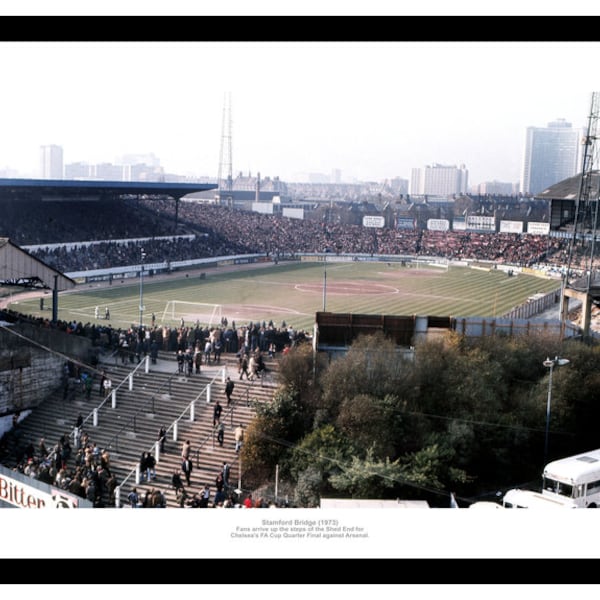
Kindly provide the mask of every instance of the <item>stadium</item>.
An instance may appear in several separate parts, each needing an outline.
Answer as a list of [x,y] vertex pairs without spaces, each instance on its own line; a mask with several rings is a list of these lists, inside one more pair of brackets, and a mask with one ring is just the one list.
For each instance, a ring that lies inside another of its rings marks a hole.
[[[279,493],[250,487],[233,437],[238,425],[251,432],[255,415],[277,394],[279,362],[293,348],[306,346],[331,360],[342,355],[361,335],[383,333],[406,355],[422,341],[440,339],[449,331],[466,337],[542,335],[594,344],[595,285],[588,285],[584,295],[576,284],[565,287],[565,265],[574,282],[588,273],[585,245],[573,246],[575,177],[546,191],[543,200],[516,198],[462,198],[443,206],[398,204],[356,215],[341,203],[303,212],[300,219],[258,210],[252,201],[225,205],[193,196],[216,188],[211,184],[132,183],[19,180],[0,181],[2,213],[2,336],[0,404],[0,475],[28,488],[20,498],[1,498],[7,505],[22,505],[25,492],[32,506],[118,507],[134,505],[180,507],[241,506],[250,494],[261,494],[259,505],[282,505]],[[180,446],[191,438],[192,481],[180,488],[174,483],[181,474]],[[263,377],[251,369],[242,380],[241,355],[246,349],[264,360]],[[217,400],[224,401],[227,376],[237,380],[232,400],[215,421],[212,414]],[[224,446],[218,441],[217,420],[226,426]],[[220,490],[216,480],[227,463],[227,480]]]

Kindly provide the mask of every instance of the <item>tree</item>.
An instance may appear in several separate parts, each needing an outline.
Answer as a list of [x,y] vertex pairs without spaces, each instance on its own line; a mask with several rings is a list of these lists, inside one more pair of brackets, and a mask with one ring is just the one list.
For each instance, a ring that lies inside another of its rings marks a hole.
[[309,508],[318,507],[320,503],[321,491],[323,475],[320,470],[313,466],[308,466],[306,469],[300,472],[294,494],[294,502],[297,506]]
[[334,489],[349,494],[354,498],[382,498],[386,489],[396,487],[403,479],[402,468],[398,461],[382,460],[375,460],[373,450],[369,449],[364,459],[353,456],[350,463],[338,473],[331,476],[330,481]]
[[549,370],[542,364],[548,355],[568,357],[571,364],[554,371],[550,428],[551,456],[566,456],[595,447],[594,424],[600,419],[600,349],[572,341],[563,341],[542,335],[515,337],[504,335],[474,338],[451,333],[417,344],[411,360],[382,334],[359,336],[345,355],[318,369],[306,349],[287,357],[282,385],[272,404],[260,409],[256,424],[257,440],[246,444],[246,451],[255,450],[248,462],[267,478],[275,465],[299,486],[298,502],[315,503],[315,494],[343,493],[361,497],[408,496],[417,498],[437,493],[447,498],[450,489],[462,496],[476,496],[540,479]]
[[340,431],[351,440],[353,444],[362,454],[371,447],[376,457],[384,458],[395,455],[395,450],[400,432],[397,426],[397,415],[395,410],[398,406],[398,399],[394,396],[386,396],[382,399],[368,394],[359,394],[342,400],[337,418],[335,422]]
[[453,466],[456,454],[452,448],[437,443],[433,443],[416,452],[406,455],[400,460],[402,477],[407,483],[417,488],[441,491],[448,489],[454,489],[457,485],[469,481],[466,472]]
[[332,422],[336,419],[343,401],[358,395],[363,394],[378,398],[382,398],[388,395],[402,396],[410,383],[406,376],[407,362],[394,343],[381,332],[359,336],[353,343],[346,355],[335,360],[324,373],[322,379],[322,397],[320,418],[321,422]]
[[266,404],[262,403],[256,406],[256,417],[248,429],[242,452],[245,476],[259,486],[262,482],[260,478],[271,472],[278,463],[283,475],[287,474],[288,470],[287,456],[297,441],[301,439],[311,427],[312,420],[302,401],[302,397],[293,386],[279,388],[270,403]]

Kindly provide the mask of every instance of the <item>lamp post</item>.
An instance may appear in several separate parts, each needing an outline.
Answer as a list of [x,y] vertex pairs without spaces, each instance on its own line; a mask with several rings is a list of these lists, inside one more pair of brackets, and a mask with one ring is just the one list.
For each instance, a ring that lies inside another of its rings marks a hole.
[[555,366],[563,366],[571,362],[567,359],[556,356],[554,359],[547,358],[543,363],[543,367],[549,368],[548,393],[547,397],[546,420],[544,454],[544,467],[547,463],[548,448],[549,436],[549,429],[552,393],[552,388],[553,370]]
[[143,248],[141,248],[141,260],[140,283],[140,289],[139,312],[139,317],[140,329],[143,325],[143,308],[144,310],[143,301],[143,285],[144,265],[144,261],[146,257],[146,253],[145,253]]
[[323,312],[327,311],[326,310],[326,297],[327,275],[326,267],[327,261],[327,257],[325,254],[324,259],[324,263],[323,284]]

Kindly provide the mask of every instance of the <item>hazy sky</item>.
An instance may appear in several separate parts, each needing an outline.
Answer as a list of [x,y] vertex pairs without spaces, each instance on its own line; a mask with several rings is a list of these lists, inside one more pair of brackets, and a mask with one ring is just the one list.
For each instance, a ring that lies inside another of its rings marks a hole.
[[342,171],[342,179],[378,180],[398,176],[409,179],[411,168],[434,163],[467,165],[470,184],[493,180],[515,182],[519,179],[525,133],[527,126],[546,126],[548,122],[563,117],[579,128],[587,125],[592,91],[600,89],[600,76],[593,77],[600,60],[600,42],[150,42],[2,42],[0,48],[3,79],[0,168],[11,167],[38,177],[39,145],[56,144],[64,148],[64,162],[113,162],[124,153],[154,153],[168,172],[216,177],[218,171],[224,94],[231,91],[233,170],[293,181],[297,173]]

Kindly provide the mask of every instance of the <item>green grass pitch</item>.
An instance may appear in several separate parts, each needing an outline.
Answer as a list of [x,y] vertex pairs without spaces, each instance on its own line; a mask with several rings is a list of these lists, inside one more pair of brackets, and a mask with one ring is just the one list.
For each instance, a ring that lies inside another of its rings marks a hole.
[[[242,266],[235,270],[205,269],[206,277],[200,278],[200,271],[181,272],[155,278],[146,274],[143,280],[143,323],[149,325],[154,311],[157,325],[179,325],[182,316],[186,325],[191,325],[198,321],[203,325],[222,315],[237,326],[253,321],[272,321],[279,327],[283,321],[297,329],[312,331],[316,312],[324,310],[340,313],[471,317],[499,317],[537,292],[545,293],[560,288],[560,281],[518,273],[511,277],[501,270],[483,270],[461,267],[443,268],[380,262],[337,262],[323,263],[305,262],[271,264],[259,269],[246,269]],[[139,324],[140,279],[115,279],[112,284],[82,284],[74,291],[59,294],[58,319],[107,324],[103,317],[105,306],[110,309],[110,325],[123,328]],[[45,297],[45,310],[41,312],[39,299],[20,300],[9,306],[24,313],[48,317],[53,296],[48,292]],[[182,306],[173,318],[164,314],[170,300],[199,304]],[[100,310],[100,319],[96,321],[94,314],[96,305]]]

